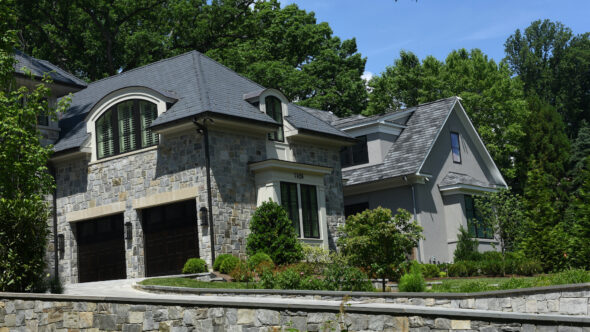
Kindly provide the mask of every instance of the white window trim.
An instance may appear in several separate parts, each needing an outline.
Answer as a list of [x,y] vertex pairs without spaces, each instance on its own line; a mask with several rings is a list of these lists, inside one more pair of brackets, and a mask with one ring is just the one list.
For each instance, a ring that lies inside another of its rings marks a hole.
[[[166,111],[166,103],[168,98],[158,95],[155,91],[148,88],[140,87],[131,87],[115,91],[105,97],[93,107],[86,119],[87,125],[87,133],[90,134],[89,145],[91,153],[91,162],[103,161],[97,159],[96,142],[96,128],[95,123],[100,117],[106,111],[116,104],[128,100],[136,99],[148,101],[157,105],[157,111],[159,116]],[[154,147],[145,147],[147,148],[140,149],[124,154],[124,155],[134,154],[144,152]],[[112,156],[113,157],[119,157],[123,154]]]

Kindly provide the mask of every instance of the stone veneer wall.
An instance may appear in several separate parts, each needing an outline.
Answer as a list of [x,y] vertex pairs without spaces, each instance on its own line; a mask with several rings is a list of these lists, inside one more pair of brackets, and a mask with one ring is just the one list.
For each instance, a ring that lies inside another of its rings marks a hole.
[[198,294],[204,296],[242,296],[274,298],[298,298],[312,300],[341,300],[343,296],[348,296],[352,302],[367,303],[387,303],[418,306],[434,308],[469,309],[540,314],[577,315],[590,315],[590,283],[582,284],[559,286],[540,287],[525,289],[471,293],[378,293],[317,291],[265,290],[231,290],[197,289],[178,287],[136,285],[135,288],[145,291],[156,293]]
[[449,310],[417,310],[389,307],[370,307],[340,306],[336,303],[324,304],[288,303],[260,304],[255,302],[235,301],[226,304],[181,300],[129,300],[118,298],[82,298],[63,296],[0,293],[0,332],[19,331],[197,331],[285,331],[289,328],[298,331],[339,331],[345,328],[350,331],[469,331],[495,332],[500,331],[573,331],[578,332],[589,331],[590,322],[589,318],[544,316],[508,313],[502,315],[461,309]]
[[[122,157],[91,163],[86,159],[71,160],[57,164],[57,200],[58,234],[65,235],[65,252],[59,263],[60,278],[66,283],[78,282],[77,250],[75,235],[75,226],[66,220],[67,213],[125,201],[124,222],[131,222],[133,226],[133,238],[125,241],[127,269],[127,278],[144,277],[144,247],[140,211],[132,207],[133,200],[175,190],[195,187],[197,192],[196,203],[198,208],[207,207],[207,199],[204,150],[201,136],[192,131],[172,136],[163,136],[159,145],[155,148]],[[256,207],[256,189],[253,175],[248,168],[248,163],[266,159],[266,137],[245,135],[210,130],[210,143],[215,249],[216,253],[230,253],[240,256],[245,256],[245,239],[249,231],[249,219]],[[325,177],[326,206],[331,240],[336,227],[344,221],[341,173],[338,149],[296,144],[293,148],[296,162],[333,167],[333,173]],[[199,254],[211,265],[211,248],[209,228],[199,226]],[[50,245],[47,257],[52,272],[54,246]]]

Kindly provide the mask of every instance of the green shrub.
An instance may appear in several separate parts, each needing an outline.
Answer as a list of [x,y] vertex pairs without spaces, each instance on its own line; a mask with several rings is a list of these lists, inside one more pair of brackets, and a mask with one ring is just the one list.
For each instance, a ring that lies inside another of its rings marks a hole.
[[440,272],[441,272],[438,266],[434,264],[422,264],[421,266],[423,274],[425,278],[437,278],[440,276]]
[[464,261],[465,266],[467,271],[467,276],[476,276],[480,275],[479,266],[480,268],[480,262],[476,261]]
[[233,255],[229,254],[221,254],[216,257],[216,258],[213,265],[213,269],[216,271],[220,271],[221,265],[225,259],[229,257],[233,257]]
[[454,261],[456,262],[460,261],[475,260],[479,260],[481,257],[481,255],[478,251],[478,247],[479,243],[476,239],[472,238],[471,234],[462,226],[460,226],[459,230],[457,246],[454,252]]
[[422,274],[421,269],[419,264],[416,263],[412,265],[410,273],[407,273],[402,276],[398,285],[399,292],[424,292],[426,289],[426,285]]
[[480,254],[480,260],[491,260],[500,261],[504,258],[503,257],[502,253],[495,251],[487,251]]
[[324,271],[324,278],[325,288],[328,290],[355,291],[374,291],[374,287],[366,274],[356,267],[335,263],[333,263],[328,265]]
[[512,289],[527,288],[536,286],[535,285],[535,280],[531,279],[517,278],[511,278],[508,280],[504,281],[499,284],[499,289],[507,290]]
[[459,261],[452,264],[448,267],[448,275],[451,277],[465,277],[469,276],[468,271],[466,265],[464,261]]
[[504,262],[500,259],[490,259],[488,260],[483,260],[479,262],[479,266],[482,274],[488,276],[502,276],[504,268],[503,269]]
[[264,289],[271,289],[275,288],[275,283],[276,281],[275,274],[271,268],[265,268],[267,269],[263,269],[259,275],[259,285]]
[[283,289],[300,289],[300,285],[301,281],[303,275],[302,275],[293,268],[288,268],[283,271],[276,274],[275,277],[274,288]]
[[569,284],[582,283],[590,282],[590,273],[582,269],[569,269],[571,270],[566,270],[558,273],[551,276],[551,285]]
[[543,268],[541,263],[539,261],[531,259],[526,259],[520,261],[516,263],[515,271],[514,272],[519,275],[530,276],[543,272]]
[[252,216],[250,223],[250,233],[247,239],[247,251],[249,255],[253,255],[259,252],[265,253],[269,255],[274,263],[280,265],[298,262],[303,258],[303,250],[301,244],[297,238],[292,222],[290,221],[286,212],[280,205],[272,201],[268,201],[259,206]]
[[310,290],[326,290],[326,286],[324,281],[322,277],[316,276],[308,276],[301,280],[301,281],[300,285],[301,289]]
[[230,275],[235,281],[240,282],[248,282],[252,280],[253,280],[254,275],[253,271],[249,268],[249,264],[247,262],[243,261],[239,261],[238,263],[232,271],[231,269]]
[[224,259],[218,271],[225,274],[229,274],[232,270],[234,270],[239,263],[240,263],[240,261],[237,257],[233,256],[229,256]]
[[262,252],[259,252],[249,257],[247,262],[250,269],[255,270],[258,268],[261,263],[268,263],[264,265],[270,265],[274,264],[270,256]]
[[202,259],[198,258],[189,258],[186,262],[182,270],[182,273],[185,274],[199,273],[206,272],[208,271],[206,262]]

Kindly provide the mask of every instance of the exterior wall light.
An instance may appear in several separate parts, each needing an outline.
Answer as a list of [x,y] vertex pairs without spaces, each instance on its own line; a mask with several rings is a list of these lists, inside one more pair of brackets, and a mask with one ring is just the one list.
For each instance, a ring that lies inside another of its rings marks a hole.
[[59,253],[59,258],[62,259],[63,259],[65,251],[65,238],[63,234],[58,234],[57,249]]
[[125,239],[127,240],[131,240],[133,235],[133,231],[132,224],[131,222],[126,222],[125,225]]
[[208,212],[206,207],[202,207],[199,211],[199,217],[201,221],[200,225],[203,226],[208,226]]

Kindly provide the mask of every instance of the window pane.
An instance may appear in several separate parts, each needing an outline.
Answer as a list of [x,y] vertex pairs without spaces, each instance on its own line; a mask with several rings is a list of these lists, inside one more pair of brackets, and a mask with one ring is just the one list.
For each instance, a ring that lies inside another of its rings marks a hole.
[[135,126],[133,114],[133,105],[134,101],[130,100],[130,101],[123,102],[118,104],[117,107],[118,131],[119,135],[119,153],[122,153],[136,149],[135,134]]
[[102,115],[96,122],[97,144],[97,157],[101,158],[110,156],[114,154],[114,141],[112,123],[112,112],[113,111],[109,110]]
[[477,237],[477,232],[476,221],[474,218],[473,204],[473,200],[471,196],[465,196],[465,206],[466,216],[468,227],[469,232],[473,237]]
[[352,147],[352,161],[353,165],[357,165],[361,164],[368,163],[368,162],[367,136],[361,136],[356,138],[361,141]]
[[319,230],[318,213],[317,196],[316,187],[309,185],[300,185],[301,189],[302,211],[303,220],[304,238],[319,238]]
[[459,134],[457,133],[451,132],[451,137],[452,153],[453,161],[457,163],[461,163],[461,156],[459,138]]
[[268,134],[269,140],[284,141],[283,123],[283,119],[281,101],[275,97],[270,96],[265,98],[266,112],[270,117],[280,124],[280,127],[274,132]]
[[299,205],[297,191],[297,184],[285,182],[281,182],[281,204],[287,212],[289,218],[293,223],[294,228],[296,233],[298,237],[300,236],[299,217]]
[[153,120],[155,120],[157,116],[157,105],[146,101],[139,101],[140,116],[141,132],[142,147],[146,147],[158,144],[159,142],[159,135],[152,132],[149,128]]

